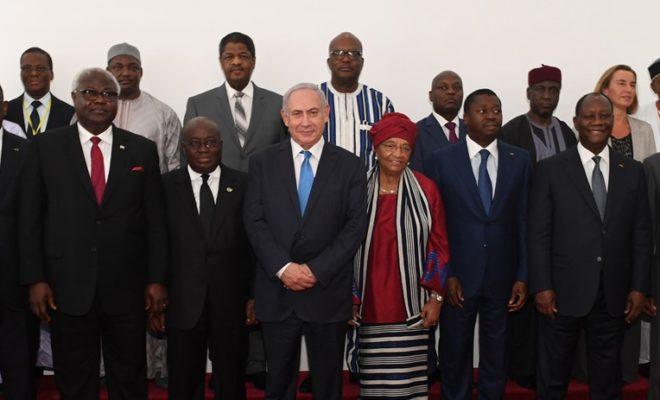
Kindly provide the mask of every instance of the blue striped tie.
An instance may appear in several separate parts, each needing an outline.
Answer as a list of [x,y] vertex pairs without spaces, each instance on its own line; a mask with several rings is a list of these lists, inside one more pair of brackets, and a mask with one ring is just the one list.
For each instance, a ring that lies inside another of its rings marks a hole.
[[299,179],[298,190],[298,195],[301,214],[304,215],[306,207],[313,183],[314,177],[310,162],[311,152],[309,151],[303,150],[299,153],[304,155],[304,159],[301,167]]
[[480,150],[481,160],[480,167],[479,165],[478,184],[479,194],[485,211],[488,216],[491,207],[492,199],[492,183],[489,176],[487,168],[487,162],[490,152],[485,149]]

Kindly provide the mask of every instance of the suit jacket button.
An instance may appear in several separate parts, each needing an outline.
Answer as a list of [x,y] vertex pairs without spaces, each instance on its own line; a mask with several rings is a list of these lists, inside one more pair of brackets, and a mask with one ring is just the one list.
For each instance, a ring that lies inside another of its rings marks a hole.
[[600,263],[602,261],[602,257],[598,256],[596,259],[596,261]]
[[96,252],[97,251],[97,247],[96,246],[92,246],[90,250],[93,252]]
[[482,246],[484,247],[482,248],[484,248],[488,247],[487,246],[486,242],[485,244],[484,242]]
[[102,221],[100,220],[96,220],[96,224],[99,225],[101,225]]

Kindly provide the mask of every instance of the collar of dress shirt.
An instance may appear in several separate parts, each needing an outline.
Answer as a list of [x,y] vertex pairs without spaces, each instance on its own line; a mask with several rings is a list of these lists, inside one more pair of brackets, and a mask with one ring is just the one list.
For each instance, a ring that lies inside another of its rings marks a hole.
[[[467,147],[469,158],[471,159],[478,155],[480,150],[484,149],[481,145],[478,144],[474,141],[468,136],[466,136]],[[498,140],[496,139],[489,144],[489,145],[484,148],[490,152],[490,156],[497,160],[498,156],[498,149],[497,144]]]
[[[241,92],[244,93],[244,97],[250,98],[251,99],[253,98],[254,90],[254,86],[251,80],[247,85]],[[234,97],[234,95],[238,91],[231,87],[231,85],[227,82],[225,82],[225,86],[227,91],[227,95],[230,102]]]
[[[191,181],[198,180],[196,179],[202,180],[202,174],[193,170],[190,166],[190,165],[187,166],[188,170],[191,180]],[[221,169],[219,164],[209,175],[212,178],[219,181],[221,173]]]
[[587,162],[592,161],[592,157],[596,155],[601,157],[600,162],[603,162],[609,165],[609,159],[610,155],[609,146],[605,146],[605,147],[599,154],[595,154],[590,151],[583,146],[581,142],[578,142],[577,148],[583,167]]
[[39,99],[34,99],[26,92],[24,93],[23,104],[24,108],[25,108],[32,105],[32,102],[36,100],[40,101],[43,106],[46,106],[51,100],[51,93],[49,92],[41,98]]
[[87,130],[79,123],[77,123],[79,133],[79,137],[82,144],[91,141],[92,136],[96,136],[100,138],[102,142],[108,143],[108,144],[112,145],[113,138],[112,131],[113,126],[111,125],[103,132],[98,135],[94,135]]
[[[321,139],[308,150],[312,153],[312,157],[318,161],[320,159],[325,142],[322,136]],[[292,154],[294,159],[294,161],[300,152],[305,150],[298,143],[291,139]]]
[[459,120],[458,113],[457,115],[452,121],[448,121],[442,116],[434,111],[433,110],[432,114],[443,129],[447,129],[445,125],[445,124],[449,122],[453,122],[456,126],[455,131],[458,137]]

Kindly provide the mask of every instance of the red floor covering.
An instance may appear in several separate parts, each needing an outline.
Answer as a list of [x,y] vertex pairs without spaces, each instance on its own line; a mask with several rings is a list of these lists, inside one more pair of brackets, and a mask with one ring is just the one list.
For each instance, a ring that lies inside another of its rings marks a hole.
[[[646,379],[641,378],[636,382],[625,386],[623,400],[645,400],[648,384]],[[506,390],[505,399],[518,400],[533,400],[535,397],[534,391],[523,388],[512,382],[508,382]],[[39,388],[38,400],[59,400],[57,393],[52,376],[46,376],[42,378]],[[588,400],[588,389],[587,385],[576,382],[572,382],[569,388],[568,400]],[[344,399],[358,400],[359,388],[356,384],[350,384],[345,376],[344,395]],[[149,400],[163,400],[167,399],[167,391],[159,388],[150,383],[149,390]],[[248,384],[248,399],[251,400],[263,399],[263,392],[254,388],[251,384]],[[439,399],[439,384],[434,384],[431,389],[430,399]],[[312,395],[307,395],[299,394],[298,399],[312,399]],[[206,399],[213,399],[212,392],[207,390]],[[101,394],[101,399],[107,399],[107,395],[104,389]],[[300,379],[304,377],[303,372]],[[476,398],[476,391],[473,397]]]

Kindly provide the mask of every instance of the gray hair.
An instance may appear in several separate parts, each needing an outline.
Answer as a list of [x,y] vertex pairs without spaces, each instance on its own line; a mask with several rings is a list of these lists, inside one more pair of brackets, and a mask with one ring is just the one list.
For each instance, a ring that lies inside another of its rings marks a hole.
[[322,107],[324,108],[328,106],[328,103],[324,93],[319,88],[316,84],[310,83],[298,83],[292,87],[284,93],[283,100],[282,111],[286,114],[288,114],[288,107],[290,98],[293,93],[298,91],[305,90],[309,90],[315,92],[318,96],[320,100]]
[[81,71],[75,75],[72,85],[72,91],[75,91],[79,88],[80,82],[89,78],[93,75],[98,74],[102,75],[114,84],[116,89],[117,93],[120,93],[121,89],[119,82],[117,80],[111,73],[104,69],[95,67],[90,68],[86,68]]

